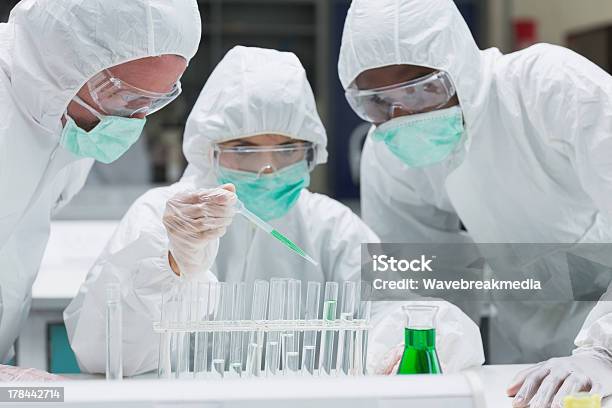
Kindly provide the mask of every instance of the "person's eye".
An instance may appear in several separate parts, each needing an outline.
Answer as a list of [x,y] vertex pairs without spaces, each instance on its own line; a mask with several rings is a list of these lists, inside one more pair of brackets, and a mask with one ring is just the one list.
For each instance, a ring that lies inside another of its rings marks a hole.
[[440,93],[440,87],[434,84],[426,84],[423,89],[424,89],[425,92],[432,93]]
[[378,105],[388,105],[387,101],[386,101],[380,97],[376,95],[374,95],[372,99],[372,102]]
[[253,152],[247,151],[246,152],[242,152],[240,156],[242,158],[245,160],[255,160],[259,158],[260,156],[257,152]]
[[145,98],[136,98],[138,99],[128,100],[124,99],[126,106],[127,107],[137,109],[137,108],[148,107],[151,105],[151,101],[149,99]]
[[243,150],[246,150],[250,147],[247,145],[237,143],[231,144],[231,143],[223,146],[230,149],[235,149],[239,152],[244,154]]
[[109,99],[114,98],[121,95],[121,90],[115,87],[111,87],[105,94],[105,96]]

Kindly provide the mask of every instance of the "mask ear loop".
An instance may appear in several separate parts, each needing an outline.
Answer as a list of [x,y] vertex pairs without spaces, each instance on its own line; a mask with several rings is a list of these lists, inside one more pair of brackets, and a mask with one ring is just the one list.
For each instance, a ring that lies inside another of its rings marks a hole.
[[216,146],[213,145],[212,149],[209,150],[209,159],[210,161],[213,165],[213,169],[215,173],[215,174],[219,174],[219,155],[221,153],[217,150]]
[[134,115],[143,114],[146,116],[147,116],[151,113],[148,112],[151,110],[151,106],[144,106],[136,110],[132,113],[130,117],[133,117]]
[[319,147],[317,144],[313,144],[306,152],[304,157],[306,161],[309,172],[312,172],[315,167],[316,167],[317,163],[316,161],[318,156]]

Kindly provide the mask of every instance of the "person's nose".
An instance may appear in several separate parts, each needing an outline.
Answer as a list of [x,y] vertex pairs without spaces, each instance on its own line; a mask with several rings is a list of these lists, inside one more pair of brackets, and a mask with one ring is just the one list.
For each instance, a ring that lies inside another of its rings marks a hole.
[[259,170],[259,175],[266,174],[270,174],[275,172],[276,171],[274,167],[270,164],[268,164],[261,168],[260,172]]
[[390,117],[391,119],[403,116],[411,115],[415,113],[414,111],[408,109],[403,106],[399,105],[392,105],[390,108]]
[[144,119],[146,117],[146,113],[144,112],[138,112],[132,115],[131,114],[131,118]]
[[259,173],[262,174],[269,174],[275,172],[277,164],[274,159],[274,154],[271,152],[261,152],[261,161],[260,163],[262,164],[261,169]]

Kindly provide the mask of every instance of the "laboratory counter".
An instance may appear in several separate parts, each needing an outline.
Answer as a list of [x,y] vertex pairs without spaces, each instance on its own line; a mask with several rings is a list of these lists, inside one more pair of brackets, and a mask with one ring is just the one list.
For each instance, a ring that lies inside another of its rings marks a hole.
[[[428,408],[449,407],[458,408],[511,407],[511,399],[505,396],[505,388],[514,375],[526,366],[501,365],[484,367],[454,375],[330,378],[280,377],[268,379],[180,380],[157,380],[151,374],[121,381],[104,381],[103,376],[74,375],[71,381],[43,385],[64,387],[64,406],[95,407],[213,407],[285,408],[290,404],[292,408],[318,407],[349,408],[373,407],[386,408],[404,408],[411,407]],[[612,398],[604,401],[603,407],[612,408]],[[40,406],[35,403],[19,403],[19,407]],[[46,402],[45,406],[55,406]]]

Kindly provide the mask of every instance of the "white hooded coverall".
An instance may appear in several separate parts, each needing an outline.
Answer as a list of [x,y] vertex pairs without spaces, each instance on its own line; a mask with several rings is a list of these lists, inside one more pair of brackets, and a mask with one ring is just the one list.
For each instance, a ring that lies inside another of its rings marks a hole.
[[[184,149],[189,165],[181,181],[169,187],[154,189],[139,198],[126,215],[106,248],[90,272],[78,295],[65,312],[64,316],[71,344],[82,369],[89,372],[103,372],[105,368],[104,347],[104,291],[106,281],[117,280],[121,283],[123,314],[124,374],[133,375],[158,368],[158,336],[152,331],[152,322],[158,320],[163,287],[177,278],[168,265],[168,239],[162,221],[166,201],[180,191],[215,187],[219,184],[214,173],[211,150],[215,143],[261,134],[278,134],[312,142],[317,146],[316,163],[325,163],[327,136],[316,109],[315,99],[303,68],[295,54],[256,48],[234,47],[221,61],[208,80],[188,119],[184,140]],[[314,267],[238,215],[221,239],[212,271],[221,282],[247,282],[248,288],[257,279],[268,280],[273,277],[296,278],[305,281],[342,281],[359,279],[361,260],[360,243],[379,241],[377,236],[348,208],[326,196],[303,190],[296,204],[284,217],[270,221],[272,225],[318,261],[319,265]],[[477,326],[457,308],[439,301],[441,308],[439,322],[440,353],[443,366],[448,372],[483,363],[483,354]],[[373,317],[382,329],[369,335],[371,350],[378,360],[390,347],[402,341],[403,319],[396,306],[394,311]],[[467,339],[470,348],[460,346]],[[247,311],[251,300],[247,296]]]
[[[386,66],[406,64],[447,71],[455,85],[466,127],[466,142],[462,149],[443,162],[429,167],[408,168],[383,145],[368,138],[363,152],[361,173],[362,213],[365,222],[386,242],[566,243],[571,244],[612,243],[612,77],[588,60],[565,48],[542,44],[504,56],[496,49],[479,50],[464,20],[451,0],[354,0],[346,20],[339,63],[339,76],[346,90],[363,71]],[[612,351],[612,290],[608,290],[580,328],[593,302],[517,302],[496,305],[498,314],[491,324],[491,362],[534,362],[570,353],[574,336],[576,346],[603,348]],[[612,265],[609,252],[602,264]],[[467,235],[459,229],[461,221],[467,230]]]
[[0,24],[0,292],[0,363],[7,360],[22,323],[27,316],[31,299],[31,286],[36,277],[49,233],[50,217],[79,191],[84,183],[93,161],[76,157],[58,145],[62,129],[61,118],[73,97],[90,78],[104,69],[135,59],[166,54],[177,54],[189,60],[197,50],[201,34],[200,20],[196,0],[135,0],[124,2],[101,0],[22,0],[11,12],[8,23]]

